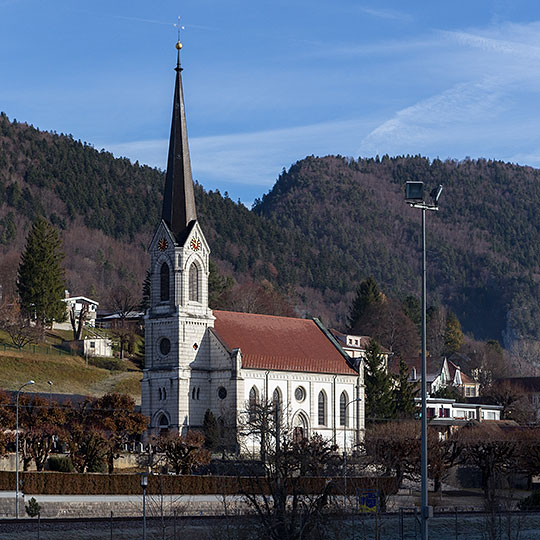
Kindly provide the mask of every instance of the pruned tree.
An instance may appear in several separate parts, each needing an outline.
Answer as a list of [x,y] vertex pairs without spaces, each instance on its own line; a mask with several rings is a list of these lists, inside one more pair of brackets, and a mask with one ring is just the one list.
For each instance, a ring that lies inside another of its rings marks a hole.
[[55,321],[61,322],[65,319],[66,305],[62,300],[64,296],[65,286],[64,270],[61,265],[64,258],[61,241],[55,228],[46,220],[40,217],[34,223],[27,237],[27,243],[19,264],[17,285],[21,306],[21,310],[25,316],[34,320],[41,326],[50,325]]
[[456,439],[459,455],[456,462],[476,467],[480,470],[482,488],[487,505],[491,508],[496,500],[496,489],[497,481],[501,475],[510,471],[516,470],[520,459],[520,443],[514,431],[505,430],[494,424],[474,424],[464,427],[457,432]]
[[[240,429],[243,438],[259,434],[262,429],[266,429],[266,436],[261,438],[265,447],[265,461],[250,470],[248,465],[241,475],[251,478],[251,486],[243,493],[245,501],[258,517],[259,529],[256,534],[261,538],[275,540],[298,540],[311,538],[317,531],[322,538],[327,527],[327,513],[329,509],[329,496],[333,488],[332,483],[327,483],[319,492],[313,493],[305,488],[302,480],[308,475],[324,475],[329,467],[333,468],[338,458],[336,446],[319,435],[309,438],[294,436],[294,431],[282,421],[279,403],[260,402],[258,408],[248,407],[241,418]],[[245,447],[247,451],[253,446],[249,443]]]
[[105,432],[93,426],[87,427],[80,423],[70,424],[66,439],[70,454],[71,460],[75,469],[80,473],[89,472],[100,472],[105,464],[109,450],[109,440]]
[[367,458],[386,475],[395,475],[398,487],[400,487],[404,479],[413,477],[419,471],[420,447],[420,424],[416,421],[410,421],[389,422],[373,425],[367,429],[363,445]]
[[175,472],[175,474],[191,474],[192,470],[197,467],[210,463],[210,452],[204,447],[205,439],[203,434],[197,431],[189,430],[185,436],[178,434],[169,434],[160,436],[154,443],[157,447],[157,451],[164,454],[165,461]]
[[20,349],[31,343],[37,343],[43,339],[43,328],[32,323],[28,317],[21,312],[20,305],[18,301],[13,302],[5,302],[0,308],[0,329],[6,332],[15,346]]
[[54,446],[55,439],[64,435],[64,426],[66,419],[64,409],[38,396],[21,395],[19,402],[20,406],[19,422],[22,429],[22,434],[19,438],[19,442],[22,446],[23,469],[27,471],[31,461],[34,460],[37,471],[42,470]]
[[123,394],[114,393],[104,395],[91,403],[90,424],[105,434],[108,442],[106,456],[108,471],[111,475],[114,470],[114,460],[121,456],[121,452],[126,444],[138,438],[145,430],[148,424],[148,419],[143,415],[135,411],[135,402],[131,396]]
[[113,308],[117,317],[112,326],[112,334],[117,341],[120,349],[120,358],[124,359],[124,352],[127,346],[133,338],[134,333],[134,329],[128,320],[129,318],[137,308],[139,303],[133,296],[129,290],[125,287],[121,286],[113,293],[112,298]]
[[448,473],[450,468],[454,465],[459,455],[460,447],[456,442],[455,437],[447,437],[441,438],[439,431],[436,428],[428,426],[428,475],[434,482],[434,492],[439,493],[442,488],[442,482]]
[[74,303],[69,310],[69,317],[73,332],[73,340],[80,340],[82,335],[83,328],[87,318],[89,310],[89,305],[84,301],[80,310],[78,314],[76,314],[76,307]]

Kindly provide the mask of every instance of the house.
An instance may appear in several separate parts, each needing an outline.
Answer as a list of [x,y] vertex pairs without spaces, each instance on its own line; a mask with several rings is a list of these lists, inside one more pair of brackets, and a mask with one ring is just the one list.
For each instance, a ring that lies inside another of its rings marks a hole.
[[97,311],[99,304],[99,302],[83,296],[70,296],[70,292],[66,289],[65,293],[65,297],[63,300],[66,304],[66,310],[68,314],[68,322],[66,323],[69,329],[71,329],[71,325],[69,322],[69,313],[73,308],[75,317],[78,318],[82,310],[86,305],[87,312],[85,318],[85,325],[87,326],[94,327],[95,325]]
[[142,411],[150,420],[148,435],[166,431],[181,432],[202,427],[206,411],[212,411],[231,446],[241,442],[256,447],[255,439],[240,441],[239,425],[244,412],[253,410],[257,403],[268,402],[281,406],[283,423],[299,438],[318,433],[337,444],[360,442],[364,428],[364,392],[363,369],[356,369],[351,359],[328,330],[317,320],[211,310],[208,304],[208,283],[210,248],[197,217],[189,153],[180,62],[180,47],[178,53],[176,70],[173,114],[161,220],[150,243],[150,306],[145,315],[145,365],[142,383]]
[[[426,372],[427,376],[426,381],[428,394],[433,394],[445,387],[453,387],[457,389],[463,397],[479,397],[479,392],[480,384],[471,377],[462,371],[460,367],[447,358],[435,359],[431,357],[427,357],[426,362]],[[421,357],[404,359],[409,369],[409,379],[414,382],[420,382],[421,378]],[[396,375],[399,371],[399,359],[390,361],[390,371]]]
[[[366,355],[366,351],[371,341],[371,337],[367,336],[362,336],[343,333],[331,328],[329,331],[339,344],[344,351],[353,359],[365,359]],[[386,369],[388,365],[388,358],[392,353],[381,345],[381,355]]]

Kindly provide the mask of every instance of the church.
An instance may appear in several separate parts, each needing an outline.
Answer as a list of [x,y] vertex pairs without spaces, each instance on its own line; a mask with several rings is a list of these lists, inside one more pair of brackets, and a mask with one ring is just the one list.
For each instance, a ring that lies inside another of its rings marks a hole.
[[364,387],[362,362],[349,357],[332,334],[317,320],[212,310],[208,304],[208,283],[210,248],[197,218],[188,142],[180,57],[181,45],[178,41],[172,122],[161,220],[149,245],[150,263],[150,305],[145,317],[145,366],[142,383],[142,411],[150,420],[148,433],[173,432],[185,433],[188,429],[201,429],[206,411],[211,411],[236,447],[238,422],[242,413],[256,403],[273,402],[282,404],[283,421],[296,436],[307,437],[318,433],[339,446],[350,448],[364,436]]

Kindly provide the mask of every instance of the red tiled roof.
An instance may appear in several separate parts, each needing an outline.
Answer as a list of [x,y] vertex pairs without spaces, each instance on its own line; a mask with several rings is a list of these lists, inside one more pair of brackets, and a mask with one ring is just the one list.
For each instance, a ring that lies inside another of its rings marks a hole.
[[242,366],[246,368],[325,373],[345,374],[352,375],[357,374],[347,363],[345,358],[322,330],[313,320],[265,315],[214,310],[213,313],[215,317],[214,330],[220,339],[230,350],[240,348],[242,352]]

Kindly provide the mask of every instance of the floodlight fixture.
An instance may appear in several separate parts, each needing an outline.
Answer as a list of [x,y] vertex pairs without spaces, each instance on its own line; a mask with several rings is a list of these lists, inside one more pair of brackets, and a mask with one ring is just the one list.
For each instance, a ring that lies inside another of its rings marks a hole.
[[406,191],[405,198],[407,202],[420,202],[424,200],[424,186],[423,182],[419,181],[407,181],[406,184]]
[[431,191],[430,196],[434,205],[437,205],[441,194],[443,189],[443,187],[440,183],[439,186],[435,188]]

